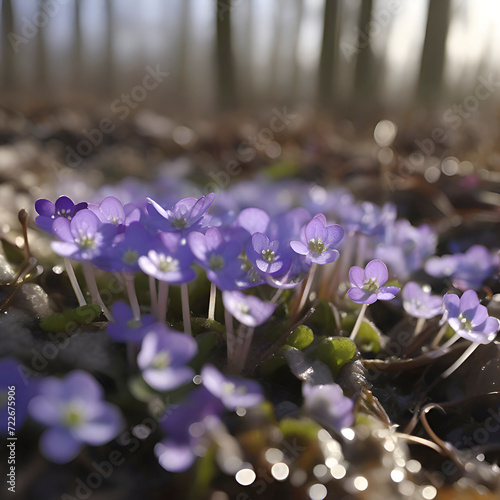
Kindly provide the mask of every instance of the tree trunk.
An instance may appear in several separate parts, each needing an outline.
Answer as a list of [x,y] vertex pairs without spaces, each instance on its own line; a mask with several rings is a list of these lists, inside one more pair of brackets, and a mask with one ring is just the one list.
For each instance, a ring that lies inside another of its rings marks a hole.
[[371,40],[370,25],[373,13],[373,0],[362,0],[361,9],[358,27],[356,48],[357,52],[354,87],[355,87],[355,103],[364,107],[368,103],[375,103],[378,95],[376,76],[374,69],[375,65],[375,60],[371,45]]
[[332,108],[335,98],[335,91],[336,87],[335,80],[335,75],[338,58],[338,54],[340,34],[341,1],[337,0],[325,0],[325,4],[322,43],[319,66],[318,85],[318,101],[320,106],[328,108]]
[[218,102],[221,109],[228,109],[235,105],[234,65],[232,49],[231,34],[231,0],[217,0],[217,25],[216,48],[217,82],[217,88]]
[[1,16],[2,38],[2,50],[1,81],[1,85],[4,90],[12,90],[15,85],[15,57],[17,52],[15,47],[21,50],[24,45],[22,44],[17,44],[14,38],[10,39],[7,37],[14,35],[14,24],[11,0],[2,0]]
[[418,97],[420,101],[430,104],[434,103],[441,95],[443,83],[443,72],[445,60],[446,43],[449,25],[450,9],[450,0],[442,0],[434,1],[430,0],[429,5],[425,37],[422,54],[418,85]]
[[82,80],[85,73],[83,70],[82,45],[81,20],[80,10],[81,12],[81,0],[74,0],[74,41],[72,49],[72,90],[80,90],[84,85]]
[[103,64],[104,66],[102,76],[104,79],[102,82],[102,88],[104,92],[104,95],[111,96],[115,88],[115,81],[114,52],[114,41],[113,37],[114,29],[113,6],[113,0],[105,0],[106,30],[106,39]]

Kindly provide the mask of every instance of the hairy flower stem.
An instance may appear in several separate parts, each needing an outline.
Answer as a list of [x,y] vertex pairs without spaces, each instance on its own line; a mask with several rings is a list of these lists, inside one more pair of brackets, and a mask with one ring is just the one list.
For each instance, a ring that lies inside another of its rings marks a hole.
[[233,318],[231,314],[227,308],[224,308],[224,315],[226,331],[227,355],[228,363],[228,367],[231,371],[234,366],[235,347],[235,338],[233,322]]
[[149,279],[150,300],[151,302],[151,311],[154,316],[158,318],[158,298],[156,284],[156,280],[153,275],[152,277],[150,274]]
[[363,304],[357,319],[350,336],[350,340],[354,341],[355,338],[358,332],[365,314],[368,304]]
[[300,299],[299,305],[297,309],[297,314],[301,311],[308,299],[314,278],[317,266],[314,262],[309,271]]
[[98,288],[93,268],[90,262],[82,262],[82,268],[89,291],[93,302],[101,307],[102,310],[108,321],[114,321],[113,317],[107,308],[102,299]]
[[70,260],[66,256],[64,259],[65,268],[78,301],[79,306],[83,306],[87,304],[77,280],[75,273]]
[[284,290],[285,289],[281,288],[277,290],[273,296],[270,301],[273,305],[274,304],[278,301],[282,294],[283,294]]
[[426,318],[418,318],[413,334],[413,337],[415,337],[422,331],[426,321]]
[[343,282],[348,280],[348,272],[352,258],[356,236],[355,232],[351,231],[346,235],[345,242],[341,250],[339,259],[336,262],[335,270],[331,280],[328,295],[336,299],[339,293],[339,285]]
[[441,374],[441,379],[445,379],[455,371],[474,351],[480,344],[478,343],[472,343],[463,353],[446,371]]
[[163,281],[159,281],[158,289],[157,306],[157,318],[160,323],[166,324],[166,319],[168,299],[169,289],[169,284]]
[[139,304],[135,288],[134,281],[135,277],[133,273],[123,273],[124,277],[125,285],[129,299],[130,304],[135,320],[139,321],[141,317]]
[[445,349],[452,346],[455,342],[459,340],[462,337],[457,333],[453,336],[439,348],[441,349]]
[[235,356],[236,367],[237,373],[241,373],[245,366],[247,360],[251,345],[253,337],[254,331],[254,327],[247,327],[241,324],[238,330],[238,342],[241,338],[242,343],[237,356]]
[[208,319],[210,320],[214,320],[215,316],[216,293],[216,285],[212,282],[211,281],[210,292],[209,304],[208,315]]
[[185,333],[192,336],[191,319],[190,309],[189,304],[189,299],[188,284],[184,282],[181,286],[181,292],[182,312],[184,328]]
[[445,335],[448,329],[448,324],[446,321],[441,327],[433,341],[431,345],[432,348],[436,348],[438,347],[440,342]]

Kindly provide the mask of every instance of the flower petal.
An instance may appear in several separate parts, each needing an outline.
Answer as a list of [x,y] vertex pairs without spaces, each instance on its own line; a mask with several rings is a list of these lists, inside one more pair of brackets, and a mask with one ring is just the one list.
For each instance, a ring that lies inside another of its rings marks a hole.
[[352,266],[349,271],[349,279],[354,286],[360,288],[362,288],[364,284],[365,280],[365,275],[364,271],[361,267],[357,266]]
[[39,444],[42,454],[50,460],[56,463],[62,464],[70,461],[78,455],[82,447],[82,443],[73,437],[67,429],[59,427],[54,427],[45,431],[41,437]]
[[347,293],[348,297],[354,302],[361,304],[370,304],[374,303],[377,299],[377,295],[373,292],[366,292],[359,288],[355,287],[349,289]]
[[377,299],[380,300],[392,300],[395,296],[400,290],[400,288],[395,286],[389,286],[385,287],[383,286],[378,289],[380,290],[377,295]]
[[368,279],[374,279],[380,288],[388,279],[388,271],[386,265],[381,261],[376,259],[371,261],[366,265],[365,270],[365,274]]

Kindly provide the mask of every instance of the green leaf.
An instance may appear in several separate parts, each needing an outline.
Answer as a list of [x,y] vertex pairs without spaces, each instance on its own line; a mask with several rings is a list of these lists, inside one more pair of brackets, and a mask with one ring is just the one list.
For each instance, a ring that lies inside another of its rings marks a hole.
[[[207,318],[201,317],[191,317],[191,324],[193,336],[197,336],[202,333],[210,331],[216,333],[221,337],[225,337],[225,328],[222,324],[215,320],[211,320]],[[176,321],[172,323],[172,327],[177,330],[182,331],[184,330],[183,321]]]
[[271,179],[276,180],[288,177],[292,177],[298,173],[298,164],[294,162],[287,162],[283,161],[270,166],[264,170],[265,174]]
[[355,340],[356,345],[361,352],[371,352],[377,354],[380,350],[380,331],[376,328],[374,324],[368,321],[363,321],[356,335]]
[[317,440],[318,431],[322,429],[317,423],[309,419],[300,420],[289,418],[283,418],[279,423],[279,427],[285,438],[292,436],[295,436],[303,438],[309,442]]
[[317,335],[329,336],[333,335],[336,328],[336,323],[332,309],[326,300],[320,300],[315,306],[315,311],[308,320],[307,323]]
[[213,442],[204,455],[199,459],[197,461],[195,469],[195,476],[194,480],[190,482],[188,500],[200,500],[208,498],[211,484],[217,472],[217,468],[215,463],[216,451],[217,446]]
[[314,334],[310,328],[304,325],[300,325],[292,331],[287,339],[286,344],[297,349],[302,350],[309,346],[313,342],[314,338]]
[[356,346],[350,339],[343,337],[330,337],[322,340],[317,349],[317,357],[330,368],[334,377],[336,377],[340,369],[353,358],[356,352]]
[[82,325],[92,323],[101,313],[101,308],[97,305],[85,305],[72,310],[68,310],[62,313],[56,313],[46,318],[40,322],[40,327],[46,331],[55,333],[65,331],[69,332],[74,329],[75,325]]
[[[259,368],[259,370],[262,376],[265,377],[269,376],[280,368],[287,365],[287,361],[284,352],[284,347],[277,351],[279,352],[274,353],[272,357],[267,359]],[[289,346],[284,346],[287,347],[289,348]]]

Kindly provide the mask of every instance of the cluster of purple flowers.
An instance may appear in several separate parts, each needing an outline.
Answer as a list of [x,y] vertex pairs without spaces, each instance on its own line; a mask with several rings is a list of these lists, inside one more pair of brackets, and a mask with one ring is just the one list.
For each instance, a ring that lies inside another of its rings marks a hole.
[[195,278],[194,264],[205,269],[208,279],[223,290],[245,289],[264,283],[277,287],[295,286],[307,273],[312,263],[323,264],[335,261],[339,255],[338,248],[344,233],[341,225],[328,225],[323,214],[312,216],[305,210],[295,210],[272,217],[262,209],[250,208],[244,210],[231,220],[213,222],[207,212],[214,199],[214,195],[182,199],[168,210],[149,197],[145,211],[141,203],[123,205],[116,197],[108,196],[99,204],[80,203],[76,205],[66,197],[59,198],[54,205],[48,200],[38,200],[36,205],[39,215],[36,220],[40,228],[54,234],[59,240],[52,243],[53,250],[60,255],[78,261],[89,261],[97,268],[114,272],[142,272],[159,280],[173,284],[187,283]]
[[[362,306],[351,336],[354,341],[368,306],[378,300],[393,300],[400,288],[388,282],[391,275],[406,283],[402,294],[404,310],[420,322],[441,314],[459,336],[476,343],[490,342],[497,334],[499,321],[490,317],[474,291],[468,290],[461,298],[450,293],[443,297],[431,295],[430,288],[408,280],[412,273],[423,268],[431,275],[448,276],[465,287],[476,288],[498,264],[498,257],[478,245],[460,255],[433,257],[438,237],[428,226],[415,227],[405,220],[397,220],[396,208],[391,203],[380,207],[368,202],[359,203],[346,191],[330,193],[319,187],[296,191],[307,209],[294,207],[278,193],[270,203],[271,191],[258,195],[247,185],[238,196],[223,194],[216,205],[214,194],[174,201],[166,196],[160,203],[150,198],[124,205],[115,196],[107,196],[99,203],[74,203],[64,195],[54,203],[44,199],[36,201],[37,225],[59,239],[52,243],[53,250],[65,259],[79,261],[105,271],[120,273],[127,288],[131,306],[119,300],[113,305],[107,332],[114,341],[127,343],[144,380],[155,392],[164,393],[184,388],[190,393],[178,407],[168,407],[161,425],[166,437],[154,448],[160,464],[169,471],[183,471],[191,466],[199,453],[201,440],[209,440],[221,429],[223,412],[247,408],[265,400],[263,390],[256,381],[224,374],[211,364],[205,364],[197,374],[192,362],[198,352],[197,338],[173,330],[165,321],[168,285],[186,286],[202,269],[212,286],[222,290],[223,305],[231,321],[226,320],[226,335],[229,357],[240,331],[248,331],[239,359],[243,366],[253,330],[266,322],[276,312],[277,300],[264,300],[261,294],[252,294],[250,289],[263,285],[279,289],[294,288],[307,277],[306,291],[317,266],[330,264],[340,259],[336,273],[352,284],[343,297]],[[102,390],[88,373],[71,372],[64,380],[49,378],[42,381],[40,392],[28,405],[31,417],[49,427],[42,437],[40,446],[45,455],[56,462],[64,462],[74,458],[84,444],[103,444],[116,436],[122,422],[118,409],[103,400]],[[304,409],[321,424],[340,429],[353,423],[353,403],[335,383],[313,386],[308,382],[303,385]],[[152,314],[143,314],[134,295],[134,277],[139,271],[149,276]],[[232,322],[233,316],[240,324],[238,335],[234,335]],[[249,206],[248,192],[261,206]],[[328,223],[325,211],[341,224]]]

